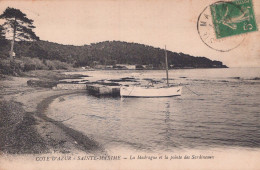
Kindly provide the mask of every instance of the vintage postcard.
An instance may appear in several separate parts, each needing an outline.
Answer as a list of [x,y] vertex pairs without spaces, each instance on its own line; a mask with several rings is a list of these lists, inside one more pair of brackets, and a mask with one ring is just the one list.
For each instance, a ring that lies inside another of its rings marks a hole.
[[0,170],[27,169],[67,170],[74,169],[117,169],[121,170],[144,169],[163,170],[167,169],[188,170],[196,169],[215,170],[227,169],[242,170],[246,169],[255,170],[260,169],[260,35],[259,31],[260,17],[260,1],[256,0],[80,0],[56,0],[52,1],[30,0],[11,1],[0,0],[0,166]]

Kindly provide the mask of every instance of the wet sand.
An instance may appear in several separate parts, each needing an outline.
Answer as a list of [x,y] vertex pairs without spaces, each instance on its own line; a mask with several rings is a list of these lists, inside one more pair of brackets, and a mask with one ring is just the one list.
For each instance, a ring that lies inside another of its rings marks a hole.
[[0,127],[2,136],[0,142],[1,153],[16,154],[30,154],[53,153],[79,153],[83,152],[93,154],[100,153],[104,153],[104,149],[98,143],[79,132],[67,127],[61,122],[54,121],[46,116],[45,112],[51,102],[56,98],[65,95],[86,92],[83,90],[54,90],[50,88],[34,87],[27,86],[27,80],[37,80],[37,77],[7,77],[1,80],[1,99],[0,97],[1,111],[0,120],[2,125]]

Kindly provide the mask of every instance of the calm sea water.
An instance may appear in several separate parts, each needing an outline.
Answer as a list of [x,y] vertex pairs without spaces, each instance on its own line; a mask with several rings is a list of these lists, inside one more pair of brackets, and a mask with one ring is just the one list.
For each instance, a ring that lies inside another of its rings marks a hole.
[[[117,98],[99,98],[83,94],[71,95],[56,99],[50,106],[47,115],[52,118],[59,121],[64,121],[64,124],[84,133],[89,137],[92,138],[109,150],[114,150],[118,147],[142,151],[173,151],[177,149],[203,149],[219,147],[241,147],[260,148],[260,68],[230,68],[228,69],[204,69],[170,70],[171,82],[183,84],[183,93],[181,97],[163,98],[129,98],[125,99]],[[165,71],[113,71],[102,71],[80,72],[83,74],[93,76],[85,79],[93,80],[102,79],[112,79],[126,77],[134,77],[140,80],[148,78],[164,81]]]

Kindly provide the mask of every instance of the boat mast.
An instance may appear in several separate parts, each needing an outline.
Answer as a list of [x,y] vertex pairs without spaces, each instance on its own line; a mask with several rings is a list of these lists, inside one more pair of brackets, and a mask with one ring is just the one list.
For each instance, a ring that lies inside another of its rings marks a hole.
[[169,86],[168,73],[168,64],[167,57],[166,44],[165,46],[165,64],[166,72],[167,84],[168,88]]

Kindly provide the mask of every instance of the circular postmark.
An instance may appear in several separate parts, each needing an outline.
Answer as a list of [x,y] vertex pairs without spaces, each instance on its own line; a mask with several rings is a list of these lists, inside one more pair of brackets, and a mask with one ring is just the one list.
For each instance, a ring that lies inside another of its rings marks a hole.
[[[223,1],[218,1],[204,8],[204,9],[200,14],[197,21],[197,30],[200,37],[203,43],[208,46],[208,47],[217,51],[223,52],[227,52],[232,50],[238,47],[245,39],[246,35],[244,34],[233,36],[221,38],[217,38],[212,16],[210,6],[213,5],[220,3],[223,3]],[[234,5],[235,8],[239,8],[233,4],[230,5]],[[226,2],[224,3],[228,3],[230,2]],[[237,9],[240,10],[242,9]]]

